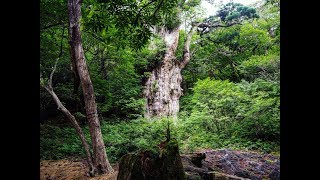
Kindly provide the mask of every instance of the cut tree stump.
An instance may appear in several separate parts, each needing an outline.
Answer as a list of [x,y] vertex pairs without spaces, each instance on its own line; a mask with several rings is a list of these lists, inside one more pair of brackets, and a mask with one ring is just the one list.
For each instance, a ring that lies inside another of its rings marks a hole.
[[124,155],[121,159],[119,163],[119,171],[117,179],[120,180],[181,180],[185,180],[186,178],[179,152],[178,142],[174,139],[168,140],[170,141],[165,141],[159,144],[159,149],[157,152],[147,151],[141,151],[138,153],[133,153]]

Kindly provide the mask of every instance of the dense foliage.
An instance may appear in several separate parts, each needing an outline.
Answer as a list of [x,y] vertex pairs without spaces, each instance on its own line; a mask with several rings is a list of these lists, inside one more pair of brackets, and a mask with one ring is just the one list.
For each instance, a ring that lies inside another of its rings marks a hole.
[[[116,162],[124,154],[142,149],[154,149],[158,142],[165,139],[167,125],[169,121],[172,135],[176,137],[183,152],[188,152],[204,148],[220,148],[247,149],[268,152],[279,152],[280,136],[280,43],[279,8],[277,3],[268,2],[256,9],[238,4],[229,3],[221,7],[216,17],[226,21],[232,21],[239,17],[247,17],[254,18],[226,28],[217,28],[203,35],[196,34],[192,37],[191,52],[192,56],[190,62],[182,72],[184,94],[180,100],[180,114],[174,123],[165,118],[150,121],[143,118],[145,101],[142,96],[143,82],[156,64],[160,62],[165,50],[163,42],[149,30],[152,25],[165,25],[170,30],[182,22],[176,14],[180,11],[192,11],[201,1],[138,1],[100,1],[83,1],[82,36],[85,55],[94,88],[106,149],[111,162]],[[74,93],[74,80],[70,65],[67,25],[67,10],[66,1],[41,0],[40,39],[40,66],[41,76],[48,78],[55,60],[61,51],[63,52],[53,79],[53,87],[60,99],[81,124],[88,139],[89,135],[81,92]],[[40,158],[45,159],[57,159],[69,157],[84,157],[84,151],[74,129],[57,109],[49,94],[40,88],[40,107],[41,115],[40,136]],[[182,58],[183,44],[187,32],[181,30],[176,58]]]

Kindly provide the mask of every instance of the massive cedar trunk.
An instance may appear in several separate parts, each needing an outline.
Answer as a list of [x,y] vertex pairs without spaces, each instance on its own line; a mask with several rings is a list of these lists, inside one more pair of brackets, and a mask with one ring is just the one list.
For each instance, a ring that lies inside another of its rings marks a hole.
[[98,173],[108,173],[113,171],[113,170],[107,158],[105,147],[103,140],[98,117],[93,86],[90,77],[87,65],[85,60],[84,55],[82,44],[80,28],[81,8],[81,0],[68,0],[69,27],[70,44],[72,53],[74,56],[78,73],[82,88],[85,104],[86,115],[89,123],[89,127],[93,149],[94,159],[94,166]]
[[179,27],[172,30],[166,30],[163,27],[159,33],[164,40],[166,45],[166,51],[164,56],[161,62],[158,66],[153,69],[145,84],[144,95],[147,101],[146,104],[146,111],[145,116],[146,118],[155,117],[164,117],[169,116],[175,119],[179,110],[179,99],[182,94],[183,89],[181,88],[181,84],[182,80],[181,71],[186,65],[190,59],[190,51],[189,53],[191,38],[194,30],[197,25],[194,24],[191,29],[185,41],[183,55],[183,60],[177,60],[175,54],[177,49],[179,37]]
[[179,99],[182,93],[180,85],[182,79],[178,62],[176,59],[175,54],[177,48],[179,36],[179,28],[176,28],[171,31],[162,29],[160,35],[164,38],[166,45],[166,51],[162,61],[159,65],[152,70],[151,74],[145,83],[145,87],[144,94],[147,100],[146,109],[146,117],[161,116],[175,116],[178,111],[179,107]]

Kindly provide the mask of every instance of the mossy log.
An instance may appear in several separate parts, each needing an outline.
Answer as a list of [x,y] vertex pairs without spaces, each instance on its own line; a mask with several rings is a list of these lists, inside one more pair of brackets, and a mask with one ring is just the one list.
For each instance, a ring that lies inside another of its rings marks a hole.
[[119,180],[180,180],[185,180],[186,178],[179,152],[178,142],[174,139],[169,140],[171,141],[165,141],[159,144],[159,148],[158,152],[146,151],[142,151],[138,153],[133,153],[124,155],[121,159],[119,163],[119,172],[117,178]]

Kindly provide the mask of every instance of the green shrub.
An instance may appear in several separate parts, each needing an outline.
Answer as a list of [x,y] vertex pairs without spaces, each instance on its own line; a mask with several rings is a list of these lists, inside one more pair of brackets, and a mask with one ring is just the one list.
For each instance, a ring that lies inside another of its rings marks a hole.
[[239,67],[240,72],[241,72],[245,79],[252,81],[257,78],[261,78],[269,80],[275,80],[279,81],[280,75],[280,56],[277,54],[270,54],[266,55],[256,55],[252,56],[247,60],[242,62]]
[[[240,83],[235,83],[226,81],[208,79],[199,80],[193,88],[193,93],[183,102],[188,105],[188,112],[184,111],[180,112],[179,117],[174,124],[171,120],[167,118],[147,120],[142,118],[129,121],[102,121],[101,128],[108,156],[111,162],[116,162],[125,154],[143,149],[156,150],[158,144],[166,139],[166,130],[169,122],[170,123],[171,137],[175,137],[178,141],[181,152],[189,152],[205,148],[211,148],[215,149],[222,148],[242,149],[257,150],[267,152],[279,151],[280,138],[280,112],[279,107],[280,101],[279,97],[280,91],[280,87],[278,81],[269,81],[261,79],[257,79],[252,82],[243,81]],[[80,141],[72,127],[58,127],[47,125],[41,125],[40,153],[41,159],[58,159],[72,156],[77,157],[84,157],[83,149]],[[84,132],[90,144],[88,127],[84,126]]]
[[[40,159],[59,159],[69,157],[71,156],[76,157],[84,157],[85,153],[80,140],[77,135],[75,129],[71,127],[63,127],[63,128],[55,126],[49,125],[40,125]],[[88,133],[87,128],[84,133]]]
[[[182,112],[180,114],[179,126],[181,134],[178,135],[180,140],[186,145],[182,146],[186,152],[194,149],[194,147],[201,148],[220,148],[225,147],[253,149],[264,151],[277,151],[280,141],[280,98],[279,100],[280,91],[279,82],[269,81],[261,79],[257,79],[253,82],[242,81],[241,83],[233,83],[228,81],[214,80],[208,78],[203,80],[199,80],[193,89],[193,94],[192,98],[188,98],[190,102],[185,102],[192,113]],[[188,134],[183,134],[183,132],[188,132]]]

